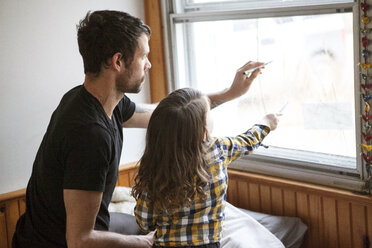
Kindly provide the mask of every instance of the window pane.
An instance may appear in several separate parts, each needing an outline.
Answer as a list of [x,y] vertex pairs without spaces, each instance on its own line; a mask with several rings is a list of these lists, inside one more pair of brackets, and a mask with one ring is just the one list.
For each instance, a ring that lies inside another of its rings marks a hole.
[[[223,105],[212,111],[215,119],[213,135],[233,135],[246,130],[252,124],[260,120],[264,114],[277,111],[288,102],[278,129],[267,137],[264,144],[286,148],[352,157],[356,156],[355,130],[354,81],[352,14],[348,13],[335,14],[242,20],[177,24],[178,42],[179,88],[190,85],[208,93],[229,87],[237,69],[250,59],[264,62],[273,61],[254,82],[249,92],[238,99]],[[190,69],[189,74],[184,68]],[[184,45],[180,47],[181,39]]]
[[[186,0],[186,1],[188,4],[193,3],[213,3],[228,2],[237,1],[235,0]],[[243,1],[245,0],[241,0],[239,1]]]
[[208,4],[215,3],[221,3],[242,2],[246,2],[255,3],[259,4],[263,2],[273,2],[280,3],[284,5],[289,5],[294,3],[298,3],[298,5],[306,6],[307,5],[320,4],[324,4],[341,3],[354,2],[354,0],[304,0],[183,0],[188,4],[199,4],[210,3]]
[[353,0],[183,0],[186,6],[189,5],[196,4],[200,5],[204,4],[220,6],[221,6],[223,10],[224,5],[222,4],[234,4],[236,3],[242,6],[242,4],[246,4],[250,6],[255,5],[258,7],[263,4],[263,5],[272,6],[279,6],[283,7],[290,6],[300,6],[321,5],[332,4],[347,3],[351,3],[355,1]]

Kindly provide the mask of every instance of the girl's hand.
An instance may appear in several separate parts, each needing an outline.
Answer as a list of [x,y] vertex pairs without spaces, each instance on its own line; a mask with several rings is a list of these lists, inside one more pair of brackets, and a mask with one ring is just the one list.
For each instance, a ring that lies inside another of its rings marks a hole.
[[266,115],[265,115],[262,119],[259,124],[261,124],[269,127],[271,131],[275,130],[276,129],[279,122],[279,117],[283,115],[280,113],[271,113]]

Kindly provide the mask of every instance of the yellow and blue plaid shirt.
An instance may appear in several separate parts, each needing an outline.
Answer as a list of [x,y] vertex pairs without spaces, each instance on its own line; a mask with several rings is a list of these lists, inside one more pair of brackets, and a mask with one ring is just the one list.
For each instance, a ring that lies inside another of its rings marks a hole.
[[156,229],[154,246],[162,246],[173,247],[190,245],[195,246],[212,243],[219,242],[221,238],[222,226],[222,222],[224,218],[224,210],[228,183],[227,166],[233,161],[245,155],[251,154],[253,150],[259,146],[264,138],[270,131],[269,127],[262,125],[255,125],[250,129],[244,133],[235,137],[213,138],[211,142],[205,143],[207,148],[206,159],[211,177],[210,181],[205,190],[207,194],[207,198],[203,200],[196,194],[193,200],[193,204],[189,207],[180,207],[170,216],[160,215],[153,211],[148,204],[148,199],[145,193],[138,198],[135,210],[136,220],[141,230],[147,232]]

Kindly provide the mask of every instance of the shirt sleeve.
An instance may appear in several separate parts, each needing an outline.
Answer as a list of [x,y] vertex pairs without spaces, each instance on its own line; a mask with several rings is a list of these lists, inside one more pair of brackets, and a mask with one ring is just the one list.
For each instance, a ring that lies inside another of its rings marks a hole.
[[136,107],[135,103],[130,100],[125,94],[124,96],[121,100],[117,106],[114,111],[118,111],[118,115],[119,115],[121,119],[121,123],[123,123],[130,119],[133,115]]
[[107,131],[98,125],[93,125],[79,129],[72,132],[67,138],[64,173],[63,186],[64,189],[73,189],[97,191],[105,191],[106,179],[112,154],[111,137]]
[[146,233],[150,231],[152,231],[156,229],[156,217],[154,212],[148,205],[148,199],[146,195],[147,194],[141,194],[139,198],[137,200],[136,206],[134,212],[136,219],[136,221],[138,225],[141,230],[142,231]]
[[212,144],[207,151],[207,160],[212,163],[220,163],[222,159],[226,165],[239,158],[243,156],[251,154],[253,150],[259,147],[263,139],[267,136],[270,131],[269,127],[262,125],[255,125],[244,133],[234,137],[216,138]]

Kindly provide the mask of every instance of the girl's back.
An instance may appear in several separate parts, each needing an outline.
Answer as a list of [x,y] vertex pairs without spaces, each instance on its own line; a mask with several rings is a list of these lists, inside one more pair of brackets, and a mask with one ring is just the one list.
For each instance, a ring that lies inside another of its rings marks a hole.
[[136,178],[133,193],[137,200],[137,205],[135,211],[137,222],[142,230],[146,232],[156,229],[154,245],[171,247],[194,246],[214,244],[218,247],[221,236],[228,179],[227,174],[227,165],[236,159],[253,151],[270,131],[269,127],[262,125],[255,125],[245,133],[235,137],[219,138],[210,139],[207,126],[210,108],[208,98],[197,91],[192,89],[181,89],[172,93],[160,102],[151,117],[146,138],[146,147],[145,152],[141,160],[138,174]]

